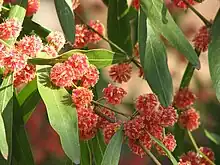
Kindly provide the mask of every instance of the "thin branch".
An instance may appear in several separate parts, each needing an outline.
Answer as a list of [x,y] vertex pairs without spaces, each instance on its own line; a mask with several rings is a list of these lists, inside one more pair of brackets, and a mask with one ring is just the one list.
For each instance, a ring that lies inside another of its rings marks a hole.
[[105,119],[111,123],[115,123],[116,121],[108,116],[104,114],[99,110],[95,108],[94,107],[94,112],[99,116]]
[[215,163],[208,158],[198,147],[198,145],[197,145],[195,140],[192,135],[190,131],[189,130],[187,131],[190,139],[193,145],[197,152],[198,153],[208,161],[211,165],[215,165]]
[[157,165],[162,165],[154,155],[147,149],[146,149],[140,141],[137,141],[137,143],[144,151],[155,163]]
[[185,0],[181,0],[197,15],[201,20],[202,20],[207,27],[211,27],[212,23],[209,21],[201,14],[193,7]]
[[103,104],[93,100],[92,103],[96,105],[110,110],[111,111],[126,117],[127,118],[131,119],[130,118],[130,115],[120,112],[118,112],[118,111],[111,108]]
[[79,14],[75,12],[75,14],[83,24],[85,24],[89,30],[91,30],[104,40],[114,47],[127,56],[129,55],[121,48],[113,42],[107,38],[105,37],[93,28],[87,24]]

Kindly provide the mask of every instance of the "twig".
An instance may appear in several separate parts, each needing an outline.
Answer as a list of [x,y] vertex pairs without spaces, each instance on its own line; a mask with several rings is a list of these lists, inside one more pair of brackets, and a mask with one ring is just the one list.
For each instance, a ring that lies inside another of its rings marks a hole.
[[144,151],[155,163],[157,165],[162,165],[154,155],[147,149],[146,149],[140,141],[137,141],[137,143]]
[[198,153],[208,161],[211,165],[215,165],[215,163],[208,158],[198,147],[195,140],[192,135],[190,131],[188,130],[187,130],[189,137],[193,145],[197,152]]
[[115,123],[116,122],[113,118],[112,120],[111,118],[104,114],[100,111],[95,108],[94,107],[94,112],[99,116],[105,119],[111,123]]
[[211,27],[212,25],[213,24],[209,21],[201,14],[193,7],[185,0],[181,0],[197,15],[201,20],[202,20],[207,27]]
[[92,103],[101,107],[103,107],[109,109],[111,111],[126,117],[127,118],[131,119],[130,118],[130,115],[122,113],[123,112],[119,112],[103,104],[93,100]]
[[93,28],[87,24],[79,14],[75,12],[75,14],[83,24],[85,24],[89,30],[91,30],[104,40],[114,47],[127,56],[129,55],[121,48],[113,42],[107,38],[105,37]]

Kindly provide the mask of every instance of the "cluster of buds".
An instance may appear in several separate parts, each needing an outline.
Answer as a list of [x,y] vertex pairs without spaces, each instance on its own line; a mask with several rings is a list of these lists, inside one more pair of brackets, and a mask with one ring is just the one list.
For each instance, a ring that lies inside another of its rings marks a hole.
[[214,161],[215,160],[214,153],[210,148],[204,147],[200,147],[199,149],[207,158],[204,158],[200,153],[195,153],[197,152],[190,151],[185,154],[184,154],[180,157],[178,165],[211,165],[211,163],[206,159],[208,158],[210,161]]
[[173,104],[179,111],[180,109],[180,113],[178,121],[179,125],[184,129],[186,129],[190,131],[192,131],[198,128],[200,124],[199,119],[200,119],[200,115],[199,114],[192,106],[194,104],[196,97],[188,88],[182,88],[184,89],[180,89],[176,94],[174,98]]
[[103,37],[100,37],[105,35],[105,29],[103,24],[98,20],[94,21],[95,20],[90,20],[90,21],[88,25],[80,24],[76,25],[75,38],[75,42],[73,46],[75,48],[82,48],[86,46],[90,43],[95,43],[99,42],[102,38]]

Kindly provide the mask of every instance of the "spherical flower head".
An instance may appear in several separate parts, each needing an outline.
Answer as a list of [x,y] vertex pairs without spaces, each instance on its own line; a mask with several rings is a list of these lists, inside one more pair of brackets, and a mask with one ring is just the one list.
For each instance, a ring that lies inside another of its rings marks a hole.
[[[186,4],[181,0],[173,0],[174,5],[180,8],[184,8],[184,9],[188,8],[187,4]],[[196,3],[195,0],[186,0],[190,5],[194,5]]]
[[109,103],[115,105],[119,104],[123,101],[122,100],[127,93],[123,88],[117,87],[111,84],[108,84],[108,87],[103,89],[103,93],[104,97],[107,101]]
[[147,124],[146,119],[144,122],[145,126],[145,130],[150,134],[156,138],[161,141],[163,140],[163,129],[165,129],[161,126],[156,124],[157,123],[151,123],[149,120]]
[[179,90],[174,97],[174,99],[173,103],[176,108],[181,109],[185,109],[194,104],[196,97],[188,88],[183,88]]
[[9,51],[5,51],[0,58],[2,59],[0,60],[2,64],[0,65],[2,65],[9,71],[17,71],[22,69],[26,66],[27,62],[26,59],[28,58],[18,50],[14,48],[13,48]]
[[62,33],[58,31],[54,31],[56,32],[51,32],[46,38],[47,41],[49,45],[55,46],[54,47],[58,53],[64,45],[65,43],[65,38],[63,34],[64,33]]
[[139,96],[138,97],[135,102],[135,105],[138,112],[142,115],[146,115],[150,117],[151,113],[157,108],[159,103],[156,95],[152,93],[148,94],[144,94]]
[[98,116],[94,113],[93,112],[91,107],[86,108],[84,107],[79,107],[81,108],[77,108],[78,124],[79,132],[81,141],[82,140],[88,140],[94,137],[97,131],[97,130],[96,126],[98,121]]
[[26,12],[26,16],[31,16],[36,13],[39,9],[40,5],[40,0],[28,0],[28,2]]
[[72,0],[72,9],[75,10],[80,4],[80,0]]
[[181,165],[184,163],[189,163],[187,165],[190,163],[192,163],[189,165],[202,165],[200,163],[200,159],[197,154],[197,153],[190,151],[185,154],[181,155],[179,160]]
[[86,55],[81,53],[74,53],[73,55],[69,57],[67,61],[65,61],[65,64],[71,66],[73,69],[74,74],[73,77],[74,80],[81,80],[81,79],[85,73],[86,73],[89,68],[89,64],[88,59]]
[[75,48],[81,48],[85,47],[88,43],[88,37],[87,35],[89,32],[86,26],[84,25],[82,25],[78,24],[77,26],[76,24],[75,31],[75,42],[73,46]]
[[110,68],[109,73],[110,76],[114,82],[122,83],[123,82],[127,82],[131,77],[132,68],[131,64],[127,63],[121,63],[123,64],[118,64],[114,65]]
[[[97,32],[103,36],[105,35],[105,29],[103,24],[98,20],[90,20],[89,25],[92,29],[96,30]],[[98,34],[93,31],[89,29],[87,34],[88,40],[88,42],[92,43],[96,43],[102,39]]]
[[78,87],[80,88],[73,89],[72,92],[72,99],[76,107],[84,107],[90,105],[90,104],[92,100],[94,95],[93,95],[92,91],[88,89],[83,87]]
[[179,119],[178,122],[181,127],[190,130],[188,131],[192,131],[198,128],[200,124],[199,119],[200,119],[200,115],[199,114],[195,109],[191,108],[192,109],[189,109],[185,111],[184,111],[179,115]]
[[[215,156],[213,151],[211,151],[213,150],[207,147],[200,147],[199,150],[206,155],[209,159],[209,160],[214,161],[215,160]],[[201,157],[200,164],[204,165],[202,164],[206,165],[210,165],[212,164],[203,157]]]
[[14,87],[17,87],[22,84],[26,84],[31,81],[35,78],[36,68],[37,67],[31,64],[28,64],[22,69],[14,72],[13,83]]
[[90,64],[89,68],[88,69],[83,76],[81,80],[81,86],[87,88],[92,87],[96,86],[94,85],[98,82],[99,76],[99,72],[95,65]]
[[[101,108],[100,111],[101,113],[113,120],[116,121],[115,113],[106,108]],[[107,126],[106,125],[110,124],[110,122],[104,118],[100,116],[99,115],[97,127],[103,129]]]
[[43,46],[41,38],[35,35],[30,35],[32,36],[26,36],[22,38],[19,42],[17,42],[16,48],[18,49],[24,54],[28,55],[30,57],[36,57],[37,53],[39,53],[41,50]]
[[53,57],[57,57],[58,55],[58,54],[54,46],[52,45],[45,45],[43,48],[42,52],[48,53],[47,54],[48,56]]
[[[131,151],[135,154],[141,156],[139,157],[144,157],[142,156],[146,155],[145,151],[143,150],[137,142],[137,141],[133,139],[129,139],[128,141],[128,145]],[[143,135],[139,140],[139,141],[146,149],[150,150],[152,146],[152,142],[150,137],[147,133]]]
[[135,118],[124,123],[124,131],[126,136],[131,139],[138,139],[145,133],[144,128],[145,127],[144,122],[141,116],[139,116],[135,117]]
[[137,10],[139,10],[140,6],[140,0],[133,0],[132,2],[132,6]]
[[178,165],[192,165],[191,162],[187,161],[188,162],[178,162]]
[[161,106],[160,105],[158,111],[160,118],[160,120],[159,121],[161,126],[165,127],[169,127],[174,125],[177,121],[178,117],[178,115],[175,109],[171,106],[165,108]]
[[4,22],[0,24],[0,39],[7,40],[11,38],[16,38],[18,37],[20,32],[22,28],[22,27],[21,23],[17,20],[13,18],[11,18],[4,21]]
[[194,44],[194,47],[199,51],[204,52],[208,50],[208,45],[211,40],[210,33],[209,29],[205,26],[202,26],[199,30],[197,34],[195,36],[193,40],[192,40]]
[[51,69],[50,74],[50,79],[53,84],[59,87],[71,86],[72,85],[73,75],[73,71],[71,67],[67,65],[66,65],[63,63],[59,63],[55,64]]
[[109,124],[103,129],[104,141],[107,145],[108,144],[113,136],[117,131],[120,127],[120,123],[111,123]]
[[[171,133],[169,133],[164,137],[162,142],[167,149],[172,152],[173,152],[176,146],[176,141],[174,137]],[[159,154],[164,155],[166,155],[166,153],[163,149],[163,148],[158,145],[156,145],[156,148]]]

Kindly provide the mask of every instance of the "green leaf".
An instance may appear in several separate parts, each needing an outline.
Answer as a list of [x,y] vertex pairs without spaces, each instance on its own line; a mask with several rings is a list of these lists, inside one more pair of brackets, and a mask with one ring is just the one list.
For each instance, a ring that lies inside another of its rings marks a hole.
[[[132,56],[131,31],[128,16],[128,15],[121,17],[126,10],[128,9],[127,0],[109,0],[108,7],[107,29],[108,37],[109,39],[125,51],[128,55]],[[121,52],[113,46],[111,46],[112,50],[116,52]]]
[[208,138],[215,143],[215,144],[220,145],[220,135],[213,133],[210,132],[206,130],[204,130],[206,137]]
[[3,80],[3,81],[0,88],[4,90],[1,90],[0,93],[0,99],[1,97],[0,106],[0,112],[3,113],[7,106],[7,105],[12,97],[13,95],[13,86],[11,85],[12,83],[12,77],[11,75],[9,76]]
[[8,157],[8,146],[7,142],[6,137],[5,127],[2,115],[0,113],[0,138],[1,136],[0,141],[0,150],[4,158],[7,159]]
[[164,150],[168,157],[171,161],[173,165],[178,165],[177,161],[176,160],[173,156],[171,152],[164,146],[164,144],[153,136],[149,134],[151,138],[152,139]]
[[93,139],[89,141],[89,145],[90,144],[94,159],[95,165],[101,165],[102,160],[106,149],[106,143],[105,145],[104,140],[101,130],[99,130],[96,134],[96,135]]
[[73,45],[75,38],[75,21],[74,14],[72,10],[72,6],[68,6],[72,4],[70,4],[69,0],[54,0],[55,5],[58,17],[63,31],[65,35],[66,40],[72,43]]
[[16,161],[18,164],[27,165],[34,165],[34,161],[32,153],[28,140],[25,129],[25,125],[23,119],[23,114],[20,108],[18,101],[14,95],[14,108],[13,106],[14,111],[13,128],[13,157]]
[[105,151],[105,152],[101,165],[118,165],[119,163],[120,156],[122,144],[123,142],[123,131],[121,127],[115,134],[110,141]]
[[51,89],[51,84],[47,84],[50,82],[49,77],[50,68],[47,66],[37,66],[37,83],[39,92],[46,106],[48,115],[49,121],[53,129],[57,132],[60,137],[62,146],[64,150],[64,151],[67,155],[74,163],[78,164],[80,161],[80,148],[78,132],[78,126],[76,109],[75,108],[71,106],[71,100],[69,103],[70,96],[68,92],[63,88],[56,89],[52,88]]
[[166,107],[170,105],[172,101],[172,95],[173,91],[172,80],[168,67],[166,54],[166,50],[164,45],[161,41],[159,37],[159,34],[155,32],[150,23],[149,22],[147,26],[148,28],[148,34],[145,53],[144,60],[144,66],[143,66],[145,78],[149,84],[153,92],[157,94],[158,97],[161,104]]
[[75,49],[70,51],[69,51],[60,55],[59,57],[53,58],[37,58],[29,59],[28,62],[33,64],[44,65],[53,65],[57,63],[58,62],[63,62],[67,60],[68,58],[69,57],[73,55],[73,53],[75,53],[77,52],[86,54],[88,58],[90,63],[94,65],[98,68],[101,68],[106,67],[113,64],[121,62],[128,59],[127,58],[127,57],[122,54],[109,51],[110,50],[101,49],[83,50],[79,50]]
[[147,35],[147,18],[141,6],[140,7],[139,19],[138,23],[139,21],[138,28],[138,39],[139,47],[140,61],[142,66],[144,66],[145,56],[146,45]]
[[[11,164],[12,148],[12,139],[13,115],[13,86],[9,86],[0,92],[0,99],[1,97],[0,104],[0,111],[2,114],[3,119],[6,133],[6,137],[9,151],[5,156],[4,154],[5,158],[7,154],[8,158],[7,164],[9,165]],[[7,86],[11,84],[12,84],[12,75],[9,75],[8,77],[4,79],[1,85],[1,87]]]
[[17,98],[18,101],[20,106],[21,106],[30,95],[37,90],[37,83],[36,78],[29,83],[18,93]]
[[199,69],[200,68],[200,64],[199,59],[189,42],[187,40],[182,32],[176,24],[173,19],[168,10],[166,13],[166,17],[168,22],[164,25],[163,20],[164,19],[161,13],[162,9],[166,7],[162,5],[164,4],[162,0],[141,0],[141,5],[145,13],[146,14],[151,25],[157,32],[157,33],[161,33],[169,42],[169,43],[185,56],[193,66]]
[[211,42],[209,45],[208,49],[208,53],[209,67],[210,73],[214,88],[215,88],[216,92],[217,99],[220,101],[220,58],[219,53],[220,49],[219,44],[220,46],[220,33],[219,29],[220,25],[220,10],[219,10],[214,20],[214,22],[211,29]]
[[37,82],[35,78],[34,80],[29,83],[21,90],[17,96],[17,100],[18,100],[20,106],[21,106],[20,110],[21,109],[23,115],[23,119],[25,123],[27,122],[35,108],[41,99],[40,95],[37,88]]
[[92,165],[92,155],[90,147],[88,141],[81,141],[80,144],[81,158],[80,165]]

